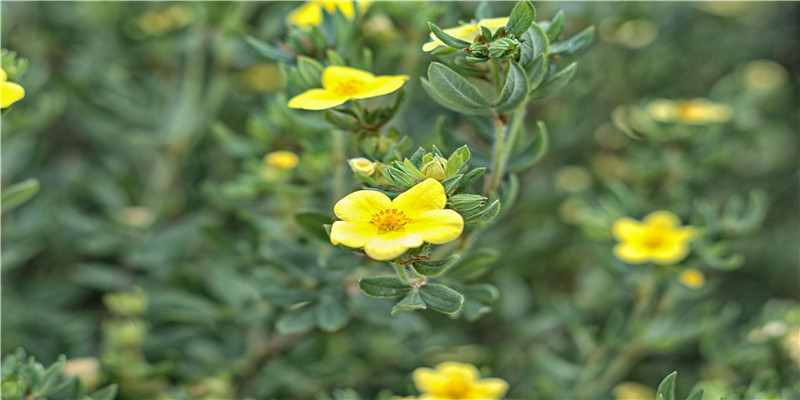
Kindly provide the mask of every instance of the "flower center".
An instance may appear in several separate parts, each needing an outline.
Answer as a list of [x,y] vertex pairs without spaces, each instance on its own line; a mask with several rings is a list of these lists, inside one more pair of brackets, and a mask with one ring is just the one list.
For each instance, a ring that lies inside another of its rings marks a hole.
[[468,383],[460,379],[453,379],[448,382],[446,388],[446,392],[448,397],[454,399],[461,399],[465,397],[469,391],[469,387]]
[[395,209],[391,209],[387,210],[383,210],[372,215],[370,222],[372,225],[377,227],[379,233],[384,233],[402,231],[404,230],[404,225],[411,221],[403,212]]
[[695,102],[680,102],[678,105],[678,115],[680,119],[689,121],[702,120],[707,114],[707,108],[703,104],[699,104]]
[[333,92],[340,96],[352,96],[360,92],[364,86],[364,82],[356,79],[351,78],[343,81],[337,82],[336,86],[333,90]]
[[657,249],[661,247],[665,244],[665,240],[661,236],[657,235],[651,235],[646,237],[642,240],[641,245],[649,249]]

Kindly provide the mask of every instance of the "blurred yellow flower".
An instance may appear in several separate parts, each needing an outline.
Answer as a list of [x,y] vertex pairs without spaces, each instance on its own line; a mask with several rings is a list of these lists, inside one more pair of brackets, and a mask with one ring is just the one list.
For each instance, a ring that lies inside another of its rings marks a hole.
[[413,378],[416,387],[422,394],[418,399],[423,400],[447,400],[470,399],[493,400],[502,398],[508,390],[508,382],[498,378],[488,378],[480,379],[480,373],[473,365],[455,362],[445,362],[438,365],[435,369],[425,368],[419,368],[414,371]]
[[23,87],[15,83],[7,81],[7,75],[4,70],[0,69],[0,108],[6,108],[24,97],[25,93]]
[[[501,17],[499,18],[482,19],[475,23],[467,24],[452,28],[445,29],[443,30],[446,34],[471,43],[474,43],[475,38],[480,34],[480,26],[484,26],[490,29],[494,33],[501,27],[506,26],[509,17]],[[422,45],[422,50],[426,52],[434,50],[440,46],[446,46],[431,32],[430,37],[432,40]]]
[[388,76],[376,76],[371,73],[352,68],[339,66],[329,66],[323,71],[322,78],[323,89],[311,89],[289,100],[288,106],[292,108],[298,108],[310,110],[319,110],[331,108],[342,104],[351,99],[362,99],[380,96],[391,93],[399,89],[410,78],[406,75]]
[[698,289],[704,286],[705,282],[705,275],[699,270],[692,268],[687,268],[680,273],[678,278],[681,283],[687,287],[693,289]]
[[360,157],[356,158],[348,159],[348,163],[353,172],[358,172],[368,176],[373,174],[375,170],[376,163],[366,158]]
[[612,227],[612,234],[620,243],[614,247],[613,251],[616,257],[625,262],[636,264],[651,261],[660,264],[672,264],[683,260],[689,252],[689,243],[695,234],[695,228],[690,226],[681,227],[681,221],[677,216],[667,211],[655,211],[647,216],[641,223],[630,218],[622,218],[615,221]]
[[245,88],[255,92],[271,92],[285,87],[285,77],[283,72],[277,63],[268,62],[258,63],[248,68],[240,74],[240,82]]
[[191,8],[182,4],[176,4],[165,9],[159,10],[151,10],[146,12],[139,17],[137,22],[140,30],[147,34],[157,36],[162,35],[186,25],[191,22],[193,18]]
[[612,391],[615,397],[615,400],[647,400],[656,398],[656,392],[651,388],[642,384],[634,382],[623,382],[614,387]]
[[[309,1],[294,10],[287,16],[286,21],[288,25],[295,25],[306,28],[313,26],[318,26],[322,23],[323,17],[323,9],[334,14],[337,8],[347,17],[352,19],[355,14],[355,9],[352,1],[329,1]],[[371,1],[365,1],[355,1],[361,12],[365,11]]]
[[446,198],[443,186],[435,179],[427,179],[391,200],[382,193],[371,190],[363,190],[352,193],[335,204],[334,209],[336,216],[342,220],[333,223],[330,234],[331,243],[335,245],[341,244],[353,248],[364,248],[365,253],[370,257],[377,260],[390,260],[400,256],[409,249],[419,247],[425,242],[436,244],[447,243],[459,237],[463,229],[463,218],[454,210],[444,209]]
[[706,99],[698,99],[683,101],[676,101],[664,99],[658,99],[649,103],[646,109],[649,115],[654,119],[661,122],[677,122],[689,124],[698,124],[720,123],[725,122],[731,119],[733,115],[733,109],[727,105],[714,103]]
[[771,91],[777,89],[785,85],[788,80],[788,73],[784,67],[774,61],[768,60],[757,60],[747,64],[744,70],[744,77],[746,85],[754,90]]
[[97,387],[101,383],[102,379],[100,373],[100,363],[98,359],[93,357],[85,357],[81,358],[68,359],[63,366],[62,373],[65,378],[70,378],[76,375],[81,381],[84,386],[90,389]]
[[297,155],[295,153],[288,151],[277,151],[269,153],[265,156],[264,160],[267,165],[279,169],[286,170],[293,169],[297,165],[299,160]]

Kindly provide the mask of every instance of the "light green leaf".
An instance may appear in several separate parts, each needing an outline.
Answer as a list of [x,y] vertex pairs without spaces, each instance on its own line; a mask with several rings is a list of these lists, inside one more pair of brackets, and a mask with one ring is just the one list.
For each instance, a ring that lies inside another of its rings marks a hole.
[[447,165],[444,173],[446,177],[450,177],[456,174],[470,158],[470,152],[467,146],[463,145],[455,150],[450,156],[447,161]]
[[566,41],[555,43],[550,46],[549,55],[553,55],[557,54],[568,55],[576,53],[585,48],[590,44],[593,38],[595,30],[595,26],[590,26],[583,31]]
[[531,62],[540,56],[547,56],[549,49],[549,42],[544,30],[537,24],[533,23],[529,29],[522,36],[525,40],[521,45],[522,49],[520,63],[527,71],[531,70]]
[[276,61],[292,62],[296,58],[291,54],[277,47],[270,45],[251,36],[247,36],[244,40],[253,47],[258,53],[267,58]]
[[12,185],[3,190],[1,199],[2,205],[2,212],[6,212],[11,210],[26,202],[38,192],[40,188],[40,184],[37,178],[31,178]]
[[548,63],[546,59],[544,54],[540,54],[531,62],[527,72],[530,90],[536,89],[540,84],[544,78],[547,72],[548,68]]
[[500,211],[501,208],[499,200],[495,200],[484,208],[481,212],[465,217],[464,220],[465,224],[477,224],[486,223],[490,221],[496,217]]
[[483,115],[488,114],[492,111],[488,108],[474,107],[465,107],[451,102],[440,95],[433,87],[428,80],[421,78],[421,84],[426,93],[439,104],[451,110],[468,115]]
[[703,400],[704,389],[700,389],[696,391],[688,396],[686,400]]
[[527,31],[535,18],[536,13],[534,7],[530,1],[524,0],[517,3],[512,10],[506,27],[506,33],[518,37]]
[[657,392],[657,396],[666,400],[675,400],[675,382],[677,371],[670,374],[662,380],[658,387]]
[[537,121],[538,128],[537,137],[517,155],[512,160],[508,165],[507,170],[509,173],[519,171],[528,167],[536,163],[546,153],[549,146],[549,137],[547,129],[543,121]]
[[555,92],[565,86],[574,76],[576,72],[577,64],[574,62],[554,75],[530,93],[530,98],[540,98]]
[[552,19],[547,27],[546,31],[547,37],[551,43],[557,41],[563,28],[565,21],[564,13],[563,10],[559,10],[559,11]]

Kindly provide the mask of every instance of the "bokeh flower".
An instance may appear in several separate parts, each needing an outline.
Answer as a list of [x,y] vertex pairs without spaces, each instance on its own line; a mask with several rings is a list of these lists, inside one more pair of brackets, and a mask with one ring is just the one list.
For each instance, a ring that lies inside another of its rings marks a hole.
[[376,76],[368,72],[352,68],[340,66],[329,66],[323,71],[322,78],[323,89],[311,89],[290,99],[288,106],[292,108],[298,108],[310,110],[320,110],[335,107],[342,104],[351,99],[362,99],[380,96],[391,93],[399,89],[410,78],[406,75],[388,76]]
[[612,227],[612,234],[620,243],[614,247],[613,251],[616,257],[625,262],[636,264],[652,261],[658,264],[673,264],[682,260],[686,257],[689,251],[689,243],[695,234],[695,228],[690,226],[683,227],[679,218],[670,212],[666,211],[655,211],[644,218],[642,222],[637,221],[630,218],[622,218],[615,221]]
[[376,164],[374,161],[361,157],[356,158],[348,159],[348,164],[353,171],[359,173],[369,176],[373,174],[375,170]]
[[419,400],[446,400],[471,399],[492,400],[502,398],[508,390],[508,382],[498,378],[488,378],[480,379],[480,373],[473,365],[455,362],[445,362],[438,365],[435,369],[425,368],[419,368],[414,371],[413,378],[415,386],[422,393]]
[[85,357],[81,358],[68,359],[64,364],[62,371],[63,376],[66,378],[70,378],[76,376],[80,379],[85,387],[92,389],[98,386],[102,380],[100,373],[100,362],[97,358],[91,357]]
[[692,289],[698,289],[703,287],[705,283],[705,276],[702,271],[698,270],[694,268],[688,268],[679,273],[678,280],[685,286]]
[[656,392],[651,388],[640,383],[632,382],[622,382],[614,387],[612,391],[615,397],[615,400],[637,400],[654,399],[656,396]]
[[[496,18],[482,19],[475,23],[461,25],[457,27],[445,29],[443,30],[446,34],[471,43],[474,43],[475,38],[480,34],[480,25],[490,29],[494,33],[501,27],[505,26],[508,22],[508,17],[500,17]],[[446,46],[431,32],[430,37],[432,40],[422,45],[422,50],[428,52],[436,49],[441,46]]]
[[[331,13],[335,13],[337,8],[347,17],[352,19],[355,14],[355,9],[352,1],[328,1],[309,1],[304,3],[299,7],[295,9],[288,15],[286,20],[287,24],[308,28],[312,26],[318,26],[322,23],[323,17],[323,9]],[[371,1],[356,1],[359,11],[365,11]]]
[[676,101],[664,99],[659,99],[651,102],[647,105],[646,109],[649,115],[655,120],[661,122],[676,122],[696,125],[726,122],[732,118],[733,114],[733,110],[729,105],[715,103],[705,99],[697,99],[681,101]]
[[334,212],[342,221],[333,222],[330,234],[331,243],[335,245],[341,244],[353,248],[364,248],[365,253],[370,257],[377,260],[390,260],[398,257],[410,249],[420,247],[425,242],[436,244],[447,243],[459,237],[463,229],[463,218],[454,210],[444,209],[447,199],[442,184],[433,179],[427,179],[398,196],[393,200],[382,193],[371,190],[361,190],[350,194],[335,204]]
[[267,154],[264,159],[265,162],[268,166],[283,170],[288,170],[292,169],[297,165],[299,160],[297,155],[295,153],[288,151],[276,151]]
[[7,75],[4,70],[0,69],[0,108],[6,108],[23,98],[25,94],[24,88],[16,83],[10,82],[7,81]]

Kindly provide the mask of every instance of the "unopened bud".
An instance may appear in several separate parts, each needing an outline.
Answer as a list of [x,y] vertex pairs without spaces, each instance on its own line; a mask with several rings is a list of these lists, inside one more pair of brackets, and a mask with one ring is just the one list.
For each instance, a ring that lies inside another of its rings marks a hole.
[[459,212],[466,212],[474,210],[484,205],[486,199],[484,196],[472,194],[461,194],[450,197],[449,201],[451,208]]
[[438,181],[445,179],[445,170],[447,166],[447,160],[442,158],[436,155],[432,160],[425,164],[421,170],[422,174],[426,177],[435,179]]
[[369,176],[373,174],[375,170],[375,162],[363,157],[353,158],[348,160],[348,163],[353,172],[360,173]]

